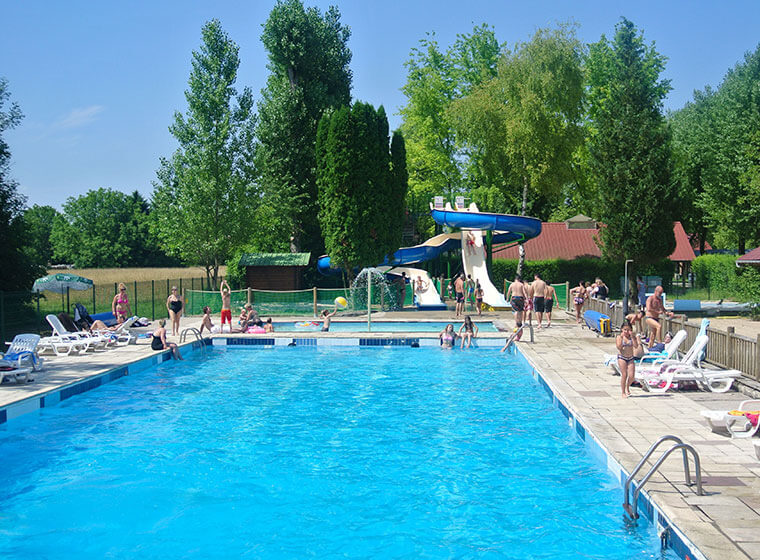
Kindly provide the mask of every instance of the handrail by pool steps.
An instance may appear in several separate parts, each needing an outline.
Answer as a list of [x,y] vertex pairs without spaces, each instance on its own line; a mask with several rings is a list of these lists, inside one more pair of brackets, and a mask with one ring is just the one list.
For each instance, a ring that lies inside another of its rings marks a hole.
[[197,328],[193,327],[188,327],[183,329],[180,335],[180,345],[186,341],[188,333],[193,334],[196,341],[200,342],[201,351],[205,354],[206,350],[204,342],[200,332]]
[[[679,437],[672,435],[665,435],[658,439],[645,454],[626,480],[624,488],[624,499],[623,508],[630,518],[634,520],[638,518],[637,506],[639,494],[646,483],[671,453],[677,450],[682,450],[686,486],[692,486],[689,468],[688,453],[691,453],[695,463],[697,495],[703,496],[700,460],[698,454],[692,445],[684,443]],[[633,495],[632,502],[629,503],[629,490],[635,476],[658,447],[665,441],[671,441],[675,442],[655,463],[652,467],[636,486]]]

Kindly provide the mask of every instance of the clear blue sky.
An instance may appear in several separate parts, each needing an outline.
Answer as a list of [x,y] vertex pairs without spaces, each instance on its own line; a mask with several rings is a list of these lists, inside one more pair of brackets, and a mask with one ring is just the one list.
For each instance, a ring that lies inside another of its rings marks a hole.
[[[26,117],[18,128],[5,134],[13,153],[11,172],[31,204],[47,204],[60,208],[65,200],[93,188],[108,187],[149,196],[160,156],[169,156],[177,147],[168,130],[174,111],[186,109],[184,95],[190,68],[191,51],[199,47],[201,26],[211,18],[218,18],[229,35],[240,47],[239,89],[250,85],[257,97],[267,78],[266,55],[260,41],[261,28],[275,0],[90,2],[41,0],[34,2],[5,2],[0,10],[4,26],[0,38],[0,75],[8,79],[12,98],[19,103]],[[343,23],[351,27],[353,98],[385,106],[393,129],[399,125],[398,109],[406,102],[400,90],[406,79],[404,64],[410,51],[427,32],[434,31],[444,49],[457,36],[484,22],[494,26],[498,39],[511,45],[528,39],[536,29],[571,19],[580,25],[579,36],[585,43],[597,41],[603,33],[610,37],[621,15],[633,21],[668,59],[665,77],[671,79],[673,88],[665,107],[678,110],[691,98],[693,90],[720,83],[725,72],[760,42],[760,0],[742,0],[719,3],[695,0],[619,2],[611,1],[536,0],[532,2],[505,0],[387,0],[383,2],[346,0],[305,2],[323,9],[334,3],[340,9]]]

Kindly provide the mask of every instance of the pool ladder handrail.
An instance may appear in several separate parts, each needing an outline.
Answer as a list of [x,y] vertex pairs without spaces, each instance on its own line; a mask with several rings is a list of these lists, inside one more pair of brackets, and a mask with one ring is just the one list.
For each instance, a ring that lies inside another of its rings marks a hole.
[[180,335],[180,344],[186,343],[188,333],[193,334],[196,341],[200,342],[201,350],[205,356],[206,350],[206,346],[203,338],[200,332],[197,328],[193,327],[188,327],[183,329]]
[[[683,460],[686,486],[692,486],[689,467],[688,453],[691,453],[695,464],[697,495],[703,496],[701,473],[701,465],[698,453],[692,445],[684,443],[679,437],[672,435],[665,435],[658,439],[648,450],[626,480],[624,488],[624,499],[623,508],[631,519],[638,519],[637,506],[639,494],[646,483],[671,453],[680,449],[683,454]],[[658,447],[665,441],[674,441],[675,444],[668,448],[636,486],[632,500],[629,504],[629,490],[635,476]]]

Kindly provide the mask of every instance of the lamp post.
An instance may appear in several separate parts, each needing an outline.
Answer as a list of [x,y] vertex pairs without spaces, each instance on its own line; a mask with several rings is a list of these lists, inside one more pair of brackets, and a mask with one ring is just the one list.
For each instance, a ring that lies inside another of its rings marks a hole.
[[624,288],[623,305],[623,312],[624,316],[628,315],[629,310],[628,297],[629,292],[628,277],[628,264],[634,262],[632,259],[627,259],[625,262]]

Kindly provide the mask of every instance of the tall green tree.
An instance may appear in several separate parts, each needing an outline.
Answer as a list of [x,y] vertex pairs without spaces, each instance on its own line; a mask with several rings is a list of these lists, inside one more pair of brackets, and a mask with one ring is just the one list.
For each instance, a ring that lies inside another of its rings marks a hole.
[[44,269],[28,255],[24,248],[26,241],[26,234],[23,218],[23,214],[26,201],[25,197],[18,193],[17,184],[9,175],[11,154],[9,146],[3,136],[5,132],[17,126],[24,117],[18,104],[10,101],[10,93],[6,78],[0,78],[0,260],[4,269],[11,272],[0,275],[0,291],[30,290],[35,278],[44,273]]
[[165,250],[187,262],[204,266],[210,282],[216,287],[219,268],[237,246],[246,243],[252,234],[258,197],[253,165],[255,118],[251,91],[246,87],[240,95],[234,88],[239,65],[238,47],[223,30],[218,20],[211,20],[202,28],[202,43],[200,49],[192,53],[192,69],[185,95],[188,106],[186,115],[177,112],[170,130],[179,143],[179,148],[170,159],[162,159],[152,198],[153,226]]
[[709,153],[713,163],[702,175],[704,191],[699,198],[699,205],[704,210],[709,227],[715,232],[720,246],[734,245],[742,254],[750,243],[752,247],[760,242],[760,207],[754,203],[756,196],[753,177],[754,162],[756,157],[756,135],[760,126],[760,45],[753,51],[745,54],[744,60],[728,71],[714,96],[710,100],[709,111],[706,115],[704,126],[710,126],[710,144]]
[[53,262],[53,246],[51,242],[51,234],[54,221],[60,213],[54,208],[50,206],[45,206],[35,205],[24,210],[24,226],[26,233],[26,252],[32,260],[41,264],[46,265]]
[[[470,95],[452,104],[449,114],[459,134],[480,152],[484,173],[492,177],[491,182],[500,185],[506,197],[519,200],[519,213],[526,215],[530,200],[559,195],[563,185],[573,180],[573,155],[583,140],[581,122],[584,96],[581,63],[583,50],[572,26],[564,25],[552,30],[538,30],[529,42],[520,44],[502,56],[496,76],[473,90]],[[525,253],[521,244],[518,274],[522,269]]]
[[411,51],[409,60],[405,64],[408,79],[402,89],[408,101],[400,112],[403,120],[401,128],[405,139],[409,173],[409,205],[412,211],[422,216],[419,226],[426,233],[432,233],[432,222],[428,214],[428,204],[433,196],[442,195],[449,197],[466,191],[468,175],[476,181],[478,166],[470,164],[479,157],[478,151],[469,151],[459,140],[448,110],[453,102],[469,94],[477,85],[494,76],[503,45],[498,42],[493,29],[485,24],[474,28],[470,34],[460,34],[452,45],[443,52],[432,32]]
[[262,41],[268,53],[270,74],[259,105],[257,165],[266,205],[278,208],[279,235],[291,240],[291,249],[295,251],[311,251],[319,255],[323,247],[318,218],[318,197],[315,173],[315,146],[318,122],[325,110],[349,104],[352,76],[350,68],[351,53],[348,47],[350,28],[341,24],[339,10],[333,6],[323,14],[316,8],[305,8],[301,0],[279,0],[271,12],[263,30]]
[[673,174],[678,192],[678,205],[679,215],[687,231],[694,236],[701,252],[704,252],[708,234],[707,218],[703,204],[705,200],[705,183],[708,182],[715,169],[716,131],[714,120],[714,110],[715,92],[707,87],[704,91],[695,91],[693,100],[681,109],[670,114],[668,119],[672,133]]
[[607,224],[601,234],[603,254],[609,258],[634,260],[636,264],[650,263],[667,257],[675,248],[672,202],[677,194],[671,176],[670,134],[662,112],[663,100],[670,89],[670,81],[659,78],[665,66],[665,58],[656,51],[653,44],[647,45],[642,35],[629,20],[624,18],[617,24],[614,38],[610,41],[605,37],[590,46],[588,59],[589,111],[592,132],[589,144],[590,168],[602,199],[601,219]]
[[400,134],[394,134],[393,142],[389,145],[387,116],[381,106],[377,111],[369,104],[357,102],[351,107],[343,107],[322,117],[317,134],[316,153],[320,208],[319,217],[328,254],[350,276],[354,267],[375,266],[399,247],[405,206],[404,201],[407,188],[403,149],[403,139]]

